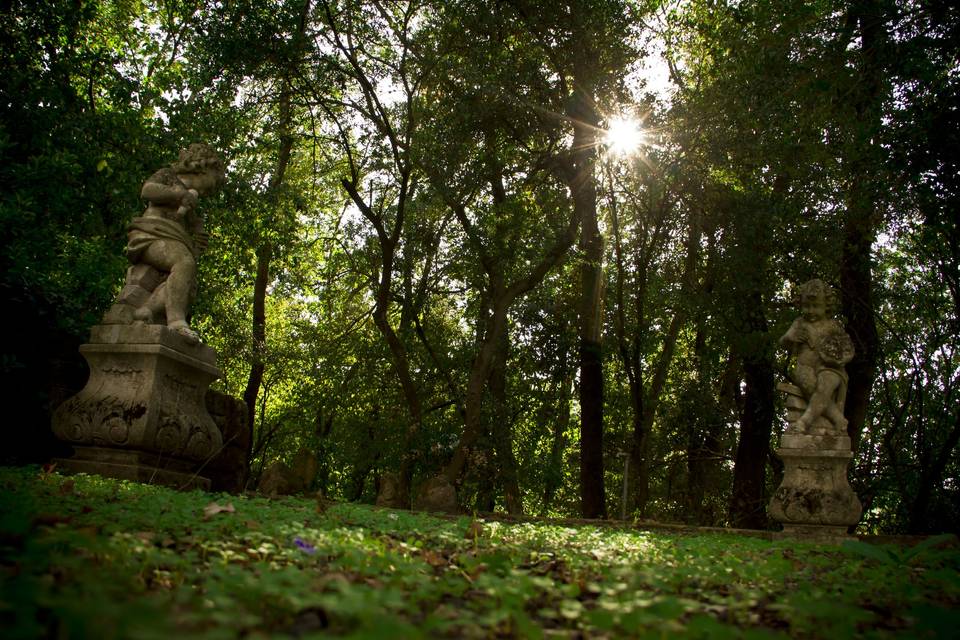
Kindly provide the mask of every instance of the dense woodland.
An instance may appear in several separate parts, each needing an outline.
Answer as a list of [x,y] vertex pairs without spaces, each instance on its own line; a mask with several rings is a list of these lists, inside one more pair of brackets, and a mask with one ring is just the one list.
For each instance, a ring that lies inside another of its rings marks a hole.
[[[960,111],[960,9],[945,0],[771,0],[658,2],[654,0],[48,0],[0,2],[0,304],[7,319],[0,346],[7,461],[26,461],[49,449],[49,408],[86,374],[75,350],[122,284],[127,222],[143,208],[138,196],[143,180],[191,141],[207,141],[228,157],[228,181],[221,195],[202,204],[211,239],[200,265],[200,290],[191,323],[219,353],[222,390],[245,400],[253,430],[252,475],[305,447],[320,456],[319,489],[337,499],[372,502],[382,473],[396,473],[406,493],[438,473],[456,483],[464,510],[655,519],[696,524],[766,528],[765,506],[781,472],[773,452],[785,422],[775,383],[786,374],[786,356],[775,344],[797,313],[791,299],[797,283],[819,276],[840,292],[840,315],[856,347],[845,411],[855,448],[850,481],[864,504],[862,532],[957,531],[960,520]],[[632,153],[615,153],[605,130],[624,115],[642,121],[645,142]]]

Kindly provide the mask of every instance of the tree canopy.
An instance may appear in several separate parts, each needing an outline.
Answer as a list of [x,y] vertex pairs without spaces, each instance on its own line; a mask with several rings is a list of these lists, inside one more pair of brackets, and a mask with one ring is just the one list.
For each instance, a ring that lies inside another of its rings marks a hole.
[[[0,9],[0,301],[10,323],[0,344],[5,405],[21,407],[23,429],[9,459],[29,459],[44,450],[50,407],[82,373],[74,351],[123,284],[125,224],[142,209],[137,197],[142,181],[190,142],[206,141],[228,157],[227,186],[202,207],[211,241],[200,261],[200,289],[192,323],[220,356],[220,390],[244,399],[250,414],[253,473],[306,447],[320,456],[319,489],[346,500],[373,501],[384,474],[396,474],[404,501],[426,480],[441,475],[457,487],[462,509],[551,515],[624,516],[709,525],[768,526],[765,507],[783,469],[773,451],[786,422],[774,385],[787,371],[776,341],[798,314],[791,301],[797,284],[820,277],[840,292],[842,322],[855,343],[846,412],[855,452],[850,480],[864,504],[863,530],[891,532],[957,531],[960,513],[960,175],[955,152],[960,124],[960,9],[941,0],[706,1],[568,0],[564,2],[424,0],[53,0],[42,3],[13,0]],[[625,150],[606,134],[624,116],[641,127],[640,145]],[[649,69],[660,70],[669,83],[655,87]]]

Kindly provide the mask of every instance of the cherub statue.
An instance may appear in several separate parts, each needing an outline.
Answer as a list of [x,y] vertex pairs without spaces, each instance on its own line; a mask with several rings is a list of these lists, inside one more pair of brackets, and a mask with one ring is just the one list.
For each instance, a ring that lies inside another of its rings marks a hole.
[[830,317],[837,304],[837,296],[833,289],[818,278],[802,284],[799,289],[799,301],[802,315],[794,321],[789,329],[780,339],[780,344],[788,348],[792,355],[796,355],[796,364],[791,374],[791,379],[800,389],[807,404],[806,408],[793,425],[794,429],[801,433],[810,432],[819,418],[823,417],[831,423],[836,432],[845,432],[847,425],[843,412],[848,380],[844,365],[852,359],[854,354],[853,343],[840,324]]
[[[146,300],[134,305],[133,322],[152,324],[165,313],[166,325],[194,343],[198,341],[198,336],[189,326],[187,319],[188,310],[196,291],[196,260],[208,242],[202,219],[195,210],[199,197],[213,194],[224,182],[224,160],[208,145],[196,143],[180,152],[179,160],[167,168],[161,169],[148,178],[142,188],[141,195],[148,203],[145,212],[132,220],[128,232],[127,256],[133,265],[146,265],[160,272],[162,280],[153,288]],[[131,269],[127,285],[142,286],[140,281],[134,284],[132,278],[135,270]],[[121,294],[121,301],[130,304],[133,300]]]

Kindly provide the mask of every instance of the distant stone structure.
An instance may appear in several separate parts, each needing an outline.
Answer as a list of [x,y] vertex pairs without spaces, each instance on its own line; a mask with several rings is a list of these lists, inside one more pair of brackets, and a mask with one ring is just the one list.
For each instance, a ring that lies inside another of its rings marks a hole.
[[276,461],[268,466],[261,475],[257,487],[257,492],[268,497],[274,497],[302,493],[310,489],[316,477],[319,466],[317,455],[306,447],[301,447],[289,466],[281,461]]
[[140,195],[149,203],[143,214],[134,218],[129,228],[127,254],[132,264],[119,297],[98,326],[92,327],[89,342],[79,347],[91,370],[86,387],[55,410],[52,419],[54,435],[75,448],[75,456],[56,460],[61,468],[186,488],[210,488],[210,480],[202,475],[202,469],[222,449],[223,437],[204,403],[209,384],[220,376],[214,349],[202,344],[186,320],[196,289],[196,259],[205,247],[207,237],[196,208],[199,197],[212,194],[224,181],[224,161],[204,144],[192,144],[171,167],[156,171],[144,184]]
[[456,489],[443,474],[425,480],[420,486],[413,504],[413,509],[419,511],[455,514],[459,513]]
[[247,456],[252,444],[252,436],[247,419],[247,407],[241,399],[209,389],[205,397],[205,406],[221,434],[223,442],[222,449],[203,467],[202,474],[211,480],[211,490],[217,492],[242,493],[246,488],[249,476],[249,468]]
[[783,525],[785,535],[829,539],[846,538],[848,527],[857,523],[863,508],[847,481],[847,468],[852,457],[851,444],[843,412],[848,378],[844,366],[853,358],[854,348],[852,342],[839,323],[831,317],[837,302],[835,292],[821,280],[810,280],[799,288],[800,316],[779,341],[797,359],[789,382],[781,382],[776,388],[786,393],[787,427],[782,436],[777,454],[784,463],[784,479],[771,500],[768,510],[771,517]]
[[402,509],[406,508],[406,501],[402,491],[400,478],[398,474],[391,472],[384,472],[379,476],[378,489],[375,504],[380,507],[396,509]]

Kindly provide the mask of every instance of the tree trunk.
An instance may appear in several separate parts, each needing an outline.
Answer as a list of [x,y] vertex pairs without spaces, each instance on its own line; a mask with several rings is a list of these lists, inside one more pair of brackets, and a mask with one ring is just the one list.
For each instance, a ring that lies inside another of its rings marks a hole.
[[934,460],[927,459],[921,468],[918,486],[910,508],[910,514],[908,524],[908,531],[915,534],[928,533],[930,528],[928,517],[931,502],[936,488],[942,486],[944,473],[954,451],[960,443],[960,412],[956,412],[952,427]]
[[405,506],[409,506],[411,486],[416,456],[413,444],[423,420],[423,410],[418,388],[413,378],[405,346],[390,323],[389,316],[396,250],[404,227],[406,205],[413,192],[410,177],[411,167],[405,167],[401,172],[401,181],[396,207],[396,216],[392,227],[388,233],[382,216],[372,208],[358,191],[357,176],[353,176],[351,180],[343,179],[341,184],[361,213],[374,227],[377,233],[381,262],[375,294],[374,323],[386,342],[391,355],[391,359],[409,414],[409,421],[404,434],[399,472],[397,494]]
[[[499,266],[488,251],[462,205],[454,205],[453,210],[469,241],[480,256],[480,260],[489,279],[489,290],[491,313],[487,319],[482,342],[471,367],[464,399],[464,431],[449,462],[440,473],[454,486],[458,485],[467,463],[471,450],[482,433],[481,410],[484,390],[489,379],[498,343],[507,332],[507,317],[508,309],[518,297],[525,294],[541,283],[548,272],[560,262],[574,242],[578,220],[574,212],[559,236],[540,259],[525,276],[507,285]],[[503,189],[498,185],[499,179],[495,177],[493,190],[495,200],[502,198]]]
[[774,417],[774,395],[775,379],[767,320],[764,312],[762,296],[755,292],[748,301],[746,334],[744,338],[747,348],[741,355],[745,380],[744,405],[740,422],[740,436],[736,453],[732,494],[730,508],[730,520],[733,527],[761,529],[767,526],[766,505],[766,467],[770,449],[770,442]]
[[[272,255],[270,243],[266,242],[256,250],[257,264],[254,291],[252,318],[252,359],[250,372],[243,396],[244,402],[247,408],[247,427],[251,435],[250,442],[252,447],[257,401],[265,370],[266,334],[265,305],[267,286],[269,282],[269,267]],[[248,466],[252,455],[252,448],[247,450]]]
[[558,395],[557,402],[552,418],[553,428],[548,469],[545,473],[543,501],[540,516],[547,514],[558,490],[563,485],[563,470],[564,466],[563,453],[567,445],[566,433],[570,423],[570,404],[572,392],[572,374],[567,371],[566,357],[564,354],[557,383]]
[[874,312],[872,249],[880,216],[878,208],[880,153],[877,137],[881,130],[884,95],[881,55],[886,45],[887,36],[884,24],[884,9],[874,0],[856,0],[851,11],[857,24],[860,41],[860,72],[862,83],[854,103],[856,117],[853,147],[850,151],[851,179],[848,195],[848,203],[843,224],[843,241],[840,272],[841,296],[847,331],[853,341],[856,352],[854,358],[846,367],[849,379],[846,397],[845,412],[853,448],[857,449],[868,411],[871,391],[876,372],[879,342]]
[[509,333],[505,330],[499,339],[489,383],[490,396],[493,404],[491,414],[493,419],[491,429],[498,468],[497,478],[502,490],[507,512],[512,515],[523,515],[523,509],[516,458],[513,449],[513,418],[510,414],[506,393],[506,368],[509,351]]
[[[625,270],[619,222],[615,206],[611,206],[617,266],[617,315],[616,328],[621,358],[628,377],[632,410],[632,436],[629,454],[628,495],[628,509],[645,518],[649,494],[650,453],[651,433],[681,328],[686,321],[687,314],[683,306],[677,307],[663,340],[661,351],[652,369],[649,386],[645,388],[645,378],[640,356],[640,345],[649,326],[645,313],[647,286],[647,266],[657,243],[651,243],[645,258],[638,255],[636,270],[639,281],[636,288],[636,319],[633,330],[633,345],[628,344],[625,328],[626,321],[624,288]],[[701,225],[699,217],[695,212],[689,222],[684,269],[681,279],[681,296],[688,293],[695,279],[700,253]]]
[[[705,501],[708,489],[717,487],[720,475],[720,448],[726,413],[723,409],[725,389],[731,384],[740,383],[735,359],[730,358],[719,380],[714,380],[712,362],[716,359],[707,348],[707,320],[710,310],[702,306],[695,312],[694,358],[696,365],[696,386],[706,405],[699,411],[694,424],[690,425],[687,454],[687,491],[686,496],[687,522],[703,526],[717,526],[720,514],[706,508]],[[706,234],[707,255],[703,281],[700,287],[701,300],[709,299],[713,294],[716,278],[716,228]],[[738,380],[730,382],[735,375]],[[708,397],[708,390],[714,394]]]
[[[248,427],[250,431],[252,444],[257,400],[265,371],[265,357],[267,349],[265,307],[270,265],[273,255],[273,248],[268,240],[262,239],[256,250],[257,262],[253,296],[252,341],[252,358],[250,372],[243,396],[248,412]],[[294,140],[292,132],[292,120],[293,114],[291,78],[296,71],[292,68],[284,69],[284,76],[281,80],[281,88],[278,107],[278,124],[279,142],[276,166],[269,182],[267,195],[270,199],[275,197],[284,181],[286,171],[290,161]],[[294,40],[302,40],[305,35],[311,6],[311,0],[307,0],[303,3],[297,32],[293,34]],[[252,449],[248,449],[247,456],[249,465]],[[291,66],[299,61],[293,60]]]
[[451,484],[457,485],[465,468],[470,453],[483,431],[481,410],[484,390],[491,373],[498,344],[507,329],[507,319],[506,308],[509,303],[501,293],[493,302],[493,307],[479,352],[472,365],[467,385],[464,406],[464,416],[465,424],[463,433],[450,461],[441,472]]
[[575,212],[581,224],[580,248],[582,252],[579,355],[580,365],[579,398],[580,402],[581,507],[584,518],[606,518],[603,453],[603,358],[601,338],[602,326],[601,314],[603,279],[602,267],[603,243],[599,231],[597,211],[597,191],[594,173],[595,169],[597,132],[599,118],[594,108],[588,63],[581,55],[574,64],[574,93],[571,103],[570,115],[574,123],[573,152],[575,169],[570,186]]

